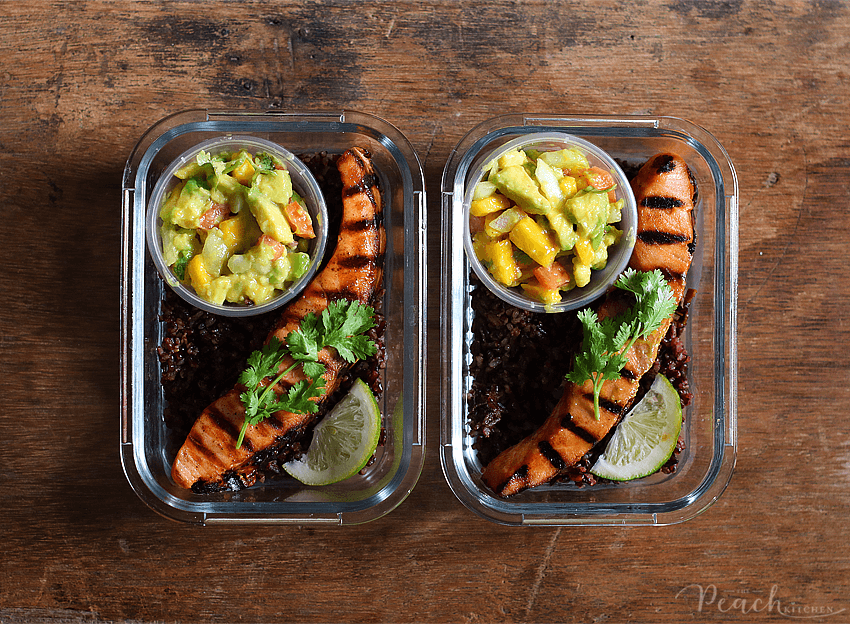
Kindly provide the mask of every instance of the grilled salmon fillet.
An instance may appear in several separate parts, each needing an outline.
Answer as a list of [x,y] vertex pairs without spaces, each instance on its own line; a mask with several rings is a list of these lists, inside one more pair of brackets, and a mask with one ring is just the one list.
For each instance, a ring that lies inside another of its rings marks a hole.
[[[626,354],[628,360],[620,378],[604,381],[600,394],[600,419],[595,419],[593,401],[593,386],[590,379],[580,386],[567,381],[561,399],[543,425],[531,435],[501,453],[486,466],[482,474],[483,482],[498,495],[506,497],[550,481],[576,463],[614,427],[631,405],[637,393],[640,379],[653,366],[661,342],[671,324],[672,316],[647,338],[636,341]],[[694,232],[692,216],[696,194],[695,184],[684,160],[674,154],[657,154],[644,164],[631,183],[638,207],[638,219],[636,243],[628,266],[641,271],[660,270],[671,287],[676,301],[681,302],[694,248]],[[600,318],[617,315],[626,303],[621,293],[616,290],[608,294],[597,311]]]
[[[337,163],[343,186],[343,211],[336,249],[325,266],[299,296],[286,306],[267,340],[277,337],[283,344],[287,334],[299,328],[308,313],[320,314],[335,300],[346,299],[369,305],[381,282],[385,236],[382,221],[382,199],[369,152],[360,148],[351,148],[340,156]],[[259,454],[281,451],[317,417],[313,414],[298,414],[282,411],[247,429],[241,446],[236,449],[236,442],[246,414],[239,395],[246,389],[238,385],[206,407],[196,420],[172,464],[171,477],[177,485],[203,494],[228,489],[236,490],[253,485],[259,476],[255,463]],[[324,393],[316,400],[320,403],[337,388],[341,374],[348,365],[332,347],[319,352],[319,361],[326,366]],[[284,377],[274,390],[280,394],[305,377],[299,365]],[[279,371],[285,370],[294,362],[287,356],[280,365]]]

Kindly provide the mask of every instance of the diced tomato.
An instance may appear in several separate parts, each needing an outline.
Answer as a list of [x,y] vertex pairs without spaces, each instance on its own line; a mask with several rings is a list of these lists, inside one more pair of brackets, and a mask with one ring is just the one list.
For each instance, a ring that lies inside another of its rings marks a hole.
[[534,269],[533,273],[542,287],[548,290],[554,290],[569,282],[569,274],[565,268],[558,262],[554,262],[548,267],[540,266]]
[[282,243],[267,234],[263,234],[258,240],[258,244],[264,244],[270,246],[274,251],[274,258],[275,260],[281,257],[287,251],[287,247]]
[[[596,166],[594,166],[587,170],[586,175],[590,184],[595,188],[599,190],[612,188],[615,184],[614,179],[610,172]],[[616,197],[614,189],[608,192],[609,201],[613,202],[616,201]]]
[[299,203],[294,200],[290,200],[284,210],[285,215],[294,233],[303,238],[315,238],[315,234],[309,214]]
[[211,208],[204,213],[200,218],[198,228],[205,230],[209,230],[215,227],[231,214],[228,204],[213,203]]

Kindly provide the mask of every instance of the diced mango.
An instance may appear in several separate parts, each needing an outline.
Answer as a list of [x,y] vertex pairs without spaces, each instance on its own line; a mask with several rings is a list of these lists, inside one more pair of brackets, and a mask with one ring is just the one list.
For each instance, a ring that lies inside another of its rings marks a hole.
[[255,169],[249,159],[246,158],[230,173],[237,181],[246,186],[250,186],[255,170]]
[[581,263],[582,264],[590,266],[592,264],[595,253],[589,240],[581,239],[575,243],[575,253]]
[[188,273],[190,278],[190,282],[193,288],[197,291],[202,291],[210,285],[212,277],[206,268],[202,254],[199,254],[192,257],[188,265]]
[[509,237],[512,242],[541,266],[550,266],[559,249],[548,230],[544,230],[535,220],[529,217],[525,217],[518,222],[511,231]]
[[509,199],[503,195],[496,193],[495,194],[472,201],[470,207],[470,214],[473,216],[482,217],[495,212],[507,209],[511,204]]
[[521,166],[529,161],[525,151],[524,151],[517,148],[504,154],[499,158],[498,163],[499,168],[503,169],[512,166]]
[[491,272],[494,278],[497,281],[510,287],[516,286],[521,276],[521,272],[514,257],[512,247],[510,241],[506,239],[493,241],[487,245],[486,253],[488,258],[491,262]]
[[565,176],[559,180],[559,185],[565,197],[569,198],[576,194],[577,190],[577,181],[575,177],[569,176]]
[[525,294],[534,299],[547,304],[553,304],[561,301],[560,289],[547,289],[535,280],[531,280],[530,282],[521,284],[521,287],[525,293]]
[[473,249],[477,258],[484,263],[488,263],[491,261],[488,254],[488,246],[493,240],[482,231],[473,235],[472,240]]

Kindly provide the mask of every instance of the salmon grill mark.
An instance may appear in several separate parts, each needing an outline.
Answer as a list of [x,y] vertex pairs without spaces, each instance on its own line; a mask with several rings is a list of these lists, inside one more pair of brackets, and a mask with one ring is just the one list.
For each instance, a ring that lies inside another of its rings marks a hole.
[[340,266],[347,269],[354,269],[364,267],[369,264],[375,265],[374,257],[363,255],[357,255],[342,259],[338,262]]
[[371,174],[363,175],[363,181],[343,190],[343,197],[350,197],[361,193],[367,197],[372,206],[378,207],[378,202],[374,195],[374,191],[379,188],[377,182],[377,178]]
[[344,193],[343,196],[350,196],[358,194],[360,192],[368,191],[379,186],[377,176],[373,173],[366,173],[365,170],[360,181],[349,188],[344,189]]
[[627,368],[624,368],[621,373],[622,377],[623,377],[631,381],[635,381],[638,378],[634,371],[631,370]]
[[[276,430],[282,429],[284,425],[279,419],[276,413],[270,418],[265,421],[269,426]],[[288,389],[282,392],[288,392]]]
[[570,414],[566,414],[561,420],[560,424],[562,428],[569,431],[586,442],[592,445],[596,444],[598,442],[598,438],[585,429],[579,426],[572,420],[572,416]]
[[641,206],[658,209],[671,209],[681,207],[684,205],[682,200],[672,197],[645,197],[640,203]]
[[333,301],[341,299],[345,299],[351,301],[358,300],[359,294],[356,289],[348,286],[344,286],[336,289],[325,290],[325,294],[328,299]]
[[651,230],[646,230],[648,231],[639,232],[637,236],[643,242],[649,245],[667,245],[677,243],[684,243],[690,241],[690,237],[686,235],[678,234],[667,232]]
[[211,405],[209,409],[210,416],[217,427],[235,440],[237,437],[239,432],[216,405]]
[[625,407],[613,401],[600,397],[599,404],[600,402],[600,407],[613,414],[620,415],[620,416],[624,413]]
[[519,481],[523,483],[527,482],[528,477],[529,469],[527,465],[523,465],[515,471],[513,475],[512,475],[501,485],[500,490],[507,488],[511,483],[515,481]]
[[676,168],[675,162],[672,156],[668,154],[657,157],[653,165],[657,168],[657,173],[660,174],[668,173],[672,171]]
[[211,460],[215,461],[215,455],[212,450],[208,449],[204,441],[197,438],[190,432],[187,438],[187,442],[188,442],[195,448],[198,453]]
[[664,267],[659,267],[659,269],[662,273],[668,282],[684,282],[684,276],[682,273],[674,271],[668,268]]
[[687,246],[689,254],[692,256],[694,254],[696,247],[696,241],[691,241]]
[[[626,408],[615,402],[605,398],[604,396],[600,396],[599,401],[600,408],[604,409],[610,413],[617,415],[622,415]],[[592,403],[594,398],[592,393],[584,395],[587,400]]]
[[543,456],[549,461],[556,470],[560,471],[566,468],[567,464],[561,456],[551,445],[548,441],[543,440],[539,442],[538,449]]
[[374,229],[378,227],[377,219],[363,219],[345,225],[347,229],[353,232],[360,232]]

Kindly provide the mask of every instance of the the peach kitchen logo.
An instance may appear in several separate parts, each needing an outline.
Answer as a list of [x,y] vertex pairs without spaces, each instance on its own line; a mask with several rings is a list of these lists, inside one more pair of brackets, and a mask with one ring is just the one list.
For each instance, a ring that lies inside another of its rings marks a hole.
[[747,591],[725,592],[713,584],[705,585],[694,583],[682,588],[676,595],[676,599],[691,601],[697,612],[704,613],[751,614],[773,614],[793,619],[823,619],[847,613],[847,609],[831,605],[812,603],[801,600],[789,600],[781,596],[779,586],[774,584],[766,594]]

